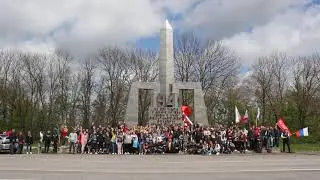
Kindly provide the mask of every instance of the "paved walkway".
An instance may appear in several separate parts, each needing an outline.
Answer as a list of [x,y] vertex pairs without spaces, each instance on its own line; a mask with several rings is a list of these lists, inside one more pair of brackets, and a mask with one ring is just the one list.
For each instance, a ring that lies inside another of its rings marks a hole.
[[288,179],[292,180],[311,179],[318,179],[320,176],[320,156],[316,155],[286,154],[263,155],[259,154],[253,154],[249,155],[230,155],[216,156],[174,155],[143,156],[123,155],[121,156],[103,155],[20,155],[11,156],[9,155],[0,155],[0,180],[5,179],[45,179],[50,180],[65,179],[79,179],[77,180],[88,179],[92,180],[99,179],[104,179],[131,180],[135,179],[144,180],[167,180],[172,179],[176,180],[189,179],[195,180],[200,179],[230,179],[245,180],[252,179],[267,180]]

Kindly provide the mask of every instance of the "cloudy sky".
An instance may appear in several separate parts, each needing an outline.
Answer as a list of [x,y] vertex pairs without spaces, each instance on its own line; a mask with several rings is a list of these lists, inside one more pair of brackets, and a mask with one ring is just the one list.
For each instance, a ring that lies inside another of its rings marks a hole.
[[205,36],[221,40],[241,57],[241,63],[245,66],[249,66],[257,56],[267,54],[275,50],[287,52],[291,54],[307,54],[317,51],[320,46],[320,0],[89,0],[0,0],[0,48],[20,48],[26,51],[43,52],[49,52],[57,48],[65,48],[76,54],[87,53],[109,44],[125,45],[129,44],[145,48],[157,49],[159,41],[157,37],[159,29],[163,22],[164,17],[169,17],[175,30],[192,30],[198,32]]

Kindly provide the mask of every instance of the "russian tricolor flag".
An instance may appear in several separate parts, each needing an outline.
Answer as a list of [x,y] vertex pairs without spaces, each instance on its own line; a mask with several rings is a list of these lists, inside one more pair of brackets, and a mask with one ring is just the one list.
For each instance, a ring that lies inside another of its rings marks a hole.
[[301,129],[300,130],[296,132],[296,137],[301,137],[308,136],[309,132],[308,134],[308,127]]

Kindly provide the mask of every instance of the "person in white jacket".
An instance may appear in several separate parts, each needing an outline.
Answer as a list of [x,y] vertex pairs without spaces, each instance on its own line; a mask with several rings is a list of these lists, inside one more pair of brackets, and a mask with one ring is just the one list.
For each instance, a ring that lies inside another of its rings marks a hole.
[[219,143],[215,142],[215,147],[213,151],[214,154],[219,155],[220,153],[221,147]]
[[78,138],[76,131],[74,131],[70,133],[69,136],[69,140],[68,140],[70,144],[69,151],[69,153],[71,153],[71,149],[72,149],[72,153],[75,154],[76,145]]
[[40,139],[38,145],[38,154],[42,152],[42,145],[44,136],[42,131],[39,132]]

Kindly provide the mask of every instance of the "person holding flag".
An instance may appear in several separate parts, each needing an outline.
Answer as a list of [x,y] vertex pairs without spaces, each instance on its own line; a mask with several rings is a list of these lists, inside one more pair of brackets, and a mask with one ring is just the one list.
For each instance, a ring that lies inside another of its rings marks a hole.
[[276,125],[277,123],[277,125],[282,131],[281,137],[283,141],[283,148],[282,152],[285,152],[285,146],[289,147],[288,148],[289,153],[291,152],[290,145],[290,137],[292,134],[289,129],[285,123],[284,119],[282,118],[281,118],[277,121]]
[[291,152],[290,145],[290,135],[289,135],[290,133],[288,129],[287,129],[283,131],[281,135],[281,136],[283,143],[283,148],[282,152],[285,152],[285,146],[289,147],[288,148],[288,152],[290,153]]

